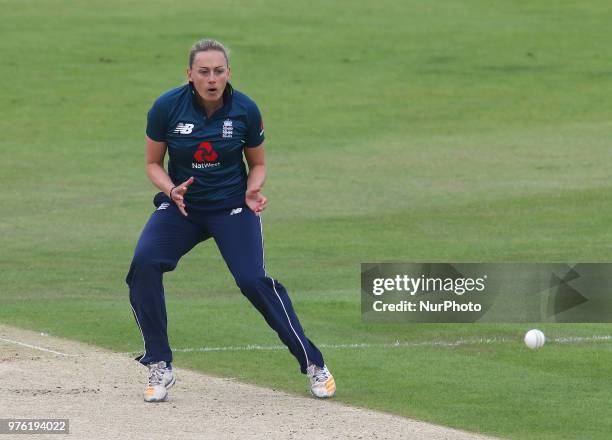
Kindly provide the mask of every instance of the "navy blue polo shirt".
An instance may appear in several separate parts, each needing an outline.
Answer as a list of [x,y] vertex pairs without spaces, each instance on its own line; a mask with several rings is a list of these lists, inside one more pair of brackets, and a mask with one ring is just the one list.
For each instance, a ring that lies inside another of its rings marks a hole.
[[185,194],[185,202],[188,207],[196,208],[200,206],[204,207],[209,202],[217,202],[245,195],[247,178],[246,166],[243,160],[243,149],[259,146],[264,141],[264,132],[261,115],[257,106],[252,99],[236,90],[228,83],[223,95],[224,101],[223,107],[219,109],[209,118],[198,102],[196,94],[192,84],[188,83],[165,93],[157,99],[148,113],[146,135],[154,141],[167,143],[168,153],[168,172],[174,184],[178,185],[192,176],[196,179]]

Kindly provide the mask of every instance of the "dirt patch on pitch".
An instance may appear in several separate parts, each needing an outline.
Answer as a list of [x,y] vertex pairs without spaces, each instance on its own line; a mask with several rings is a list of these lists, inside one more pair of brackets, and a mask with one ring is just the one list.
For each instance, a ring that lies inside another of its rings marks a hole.
[[[171,390],[171,401],[159,404],[147,404],[141,398],[147,370],[126,355],[114,353],[87,345],[0,325],[0,396],[0,418],[69,418],[70,438],[79,439],[129,438],[134,439],[300,439],[423,439],[482,440],[491,438],[333,402],[294,395],[175,368],[177,383]],[[63,435],[37,435],[37,439],[59,439]]]

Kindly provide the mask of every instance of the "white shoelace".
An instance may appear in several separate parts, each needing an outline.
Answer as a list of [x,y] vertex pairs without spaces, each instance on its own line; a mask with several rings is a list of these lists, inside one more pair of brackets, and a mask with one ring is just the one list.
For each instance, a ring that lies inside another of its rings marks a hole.
[[163,383],[163,377],[165,368],[161,367],[157,364],[153,364],[148,367],[150,368],[149,375],[149,385],[158,385]]
[[318,365],[313,365],[313,372],[312,376],[316,382],[324,382],[329,379],[329,374],[328,370],[324,367],[323,368],[316,366]]

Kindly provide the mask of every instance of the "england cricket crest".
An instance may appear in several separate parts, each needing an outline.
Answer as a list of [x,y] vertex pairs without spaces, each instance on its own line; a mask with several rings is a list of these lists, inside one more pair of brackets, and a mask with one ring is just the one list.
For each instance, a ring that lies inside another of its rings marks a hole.
[[223,121],[222,133],[222,137],[225,138],[232,138],[233,134],[233,124],[231,119],[227,119]]

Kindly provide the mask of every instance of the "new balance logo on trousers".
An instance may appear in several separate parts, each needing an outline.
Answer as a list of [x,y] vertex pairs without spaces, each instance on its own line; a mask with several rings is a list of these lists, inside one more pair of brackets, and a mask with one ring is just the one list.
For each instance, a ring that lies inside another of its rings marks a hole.
[[160,210],[164,210],[166,209],[171,205],[167,202],[165,202],[161,204],[157,209],[158,211]]

